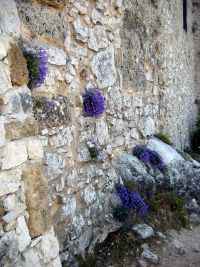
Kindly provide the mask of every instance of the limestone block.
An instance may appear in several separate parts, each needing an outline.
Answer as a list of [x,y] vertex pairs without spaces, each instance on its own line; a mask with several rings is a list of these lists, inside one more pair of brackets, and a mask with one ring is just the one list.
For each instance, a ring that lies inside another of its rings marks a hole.
[[115,63],[114,58],[114,51],[112,47],[110,45],[108,48],[104,50],[97,53],[93,58],[91,62],[91,68],[93,72],[96,76],[98,80],[97,80],[99,87],[106,87],[111,86],[115,83],[117,74],[116,73]]
[[42,97],[35,97],[34,100],[34,104],[33,109],[34,115],[40,126],[40,128],[50,128],[68,124],[71,122],[71,106],[70,102],[68,98],[63,96],[59,96],[57,97],[51,98],[51,100],[46,99],[48,98]]
[[142,117],[139,121],[138,126],[140,131],[144,137],[149,136],[150,136],[156,133],[156,128],[154,120],[150,117]]
[[44,173],[44,167],[42,163],[37,163],[33,164],[28,164],[26,169],[22,172],[22,178],[27,186],[26,193],[26,198],[27,210],[30,216],[28,220],[28,226],[31,237],[36,237],[40,235],[49,229],[51,223],[49,215],[49,208],[48,203],[49,205],[48,192],[48,183]]
[[78,162],[86,162],[90,160],[91,159],[89,151],[87,147],[78,147],[77,150],[77,158]]
[[48,45],[44,46],[44,48],[46,51],[48,57],[48,61],[50,64],[57,65],[65,65],[66,63],[66,56],[65,52],[61,49],[57,48],[54,46],[49,45],[47,46]]
[[13,85],[19,85],[28,84],[29,79],[29,75],[25,58],[24,57],[22,51],[16,44],[12,44],[9,50],[8,55],[10,65],[10,69],[11,81]]
[[8,144],[0,149],[1,155],[0,163],[1,169],[2,170],[10,169],[14,167],[19,166],[27,160],[27,152],[26,148],[24,144],[20,142],[14,142],[15,141],[8,143]]
[[9,35],[13,37],[19,37],[20,33],[20,21],[19,19],[17,10],[16,5],[14,0],[1,0],[0,5],[0,22],[1,20],[0,28],[0,33]]
[[60,211],[60,220],[61,222],[73,217],[75,213],[77,204],[76,205],[76,200],[74,196],[70,197],[67,197],[63,199],[63,205]]
[[43,157],[43,147],[41,141],[36,139],[32,139],[28,140],[27,144],[28,158],[31,159],[35,160],[38,159],[42,159]]
[[0,36],[0,60],[1,60],[7,56],[7,53],[9,45],[9,37],[5,36]]
[[4,124],[0,119],[0,147],[4,145],[5,141],[5,131]]
[[104,27],[100,25],[96,25],[93,29],[93,32],[95,37],[97,41],[98,47],[100,49],[107,48],[109,44],[108,37]]
[[6,224],[10,223],[15,220],[25,211],[26,207],[24,204],[20,204],[22,205],[19,205],[13,210],[8,213],[2,217],[3,222],[8,223]]
[[51,262],[47,264],[47,267],[62,267],[61,261],[59,256],[56,257],[56,258],[51,261],[49,261]]
[[23,261],[24,267],[42,267],[40,263],[40,259],[39,256],[38,251],[32,248],[28,249],[27,248],[24,252],[23,250]]
[[94,24],[97,24],[98,22],[101,23],[102,21],[102,16],[100,12],[99,12],[95,9],[93,9],[91,15],[91,19]]
[[12,87],[10,76],[10,72],[8,66],[9,65],[7,65],[2,62],[0,62],[0,82],[1,80],[0,89],[0,94],[3,94]]
[[73,22],[73,24],[76,34],[76,39],[81,41],[85,43],[86,41],[87,43],[88,35],[88,28],[82,25],[82,24],[79,18]]
[[38,125],[36,120],[31,116],[32,117],[27,117],[16,120],[11,120],[5,123],[6,139],[13,140],[19,139],[25,137],[36,135],[38,134]]
[[91,185],[89,185],[84,189],[83,194],[82,194],[85,201],[87,205],[89,205],[93,203],[95,201],[96,197],[96,192],[94,187],[90,184]]
[[0,174],[0,185],[1,183],[0,190],[0,196],[3,196],[7,194],[16,192],[18,190],[21,183],[20,184],[21,176],[21,170],[18,168],[7,171],[1,171]]
[[58,135],[56,135],[52,136],[49,140],[51,146],[56,147],[60,147],[65,145],[70,146],[72,142],[74,137],[74,133],[75,129],[74,126],[69,127],[63,129],[63,130],[58,133]]
[[95,51],[98,51],[98,44],[95,36],[93,32],[93,30],[89,30],[88,46],[89,48]]
[[10,91],[6,92],[2,99],[3,103],[2,104],[4,105],[0,106],[0,107],[2,115],[12,114],[12,115],[16,116],[16,114],[18,114],[22,111],[20,98],[18,93],[17,90],[8,90]]
[[42,259],[44,263],[48,263],[53,259],[54,259],[58,256],[59,252],[59,247],[58,242],[55,236],[53,229],[52,229],[44,234],[43,234],[41,242],[41,250],[39,254],[39,255]]
[[100,145],[105,145],[107,142],[109,137],[108,128],[107,124],[101,119],[100,119],[96,121],[96,132],[97,138],[99,142]]
[[47,165],[46,170],[48,179],[50,180],[54,180],[59,177],[60,174],[62,174],[62,170],[64,166],[64,162],[62,156],[56,154],[50,153],[45,153],[45,164]]
[[75,1],[74,6],[78,11],[81,15],[83,15],[87,13],[87,8],[86,7],[81,5],[80,3],[76,2]]
[[5,211],[9,211],[13,209],[14,209],[15,205],[15,195],[13,194],[8,195],[3,201],[3,204]]
[[24,251],[26,247],[30,244],[31,240],[31,238],[29,234],[29,232],[24,216],[19,216],[21,217],[18,217],[16,225],[16,232],[18,244],[18,248],[20,252]]

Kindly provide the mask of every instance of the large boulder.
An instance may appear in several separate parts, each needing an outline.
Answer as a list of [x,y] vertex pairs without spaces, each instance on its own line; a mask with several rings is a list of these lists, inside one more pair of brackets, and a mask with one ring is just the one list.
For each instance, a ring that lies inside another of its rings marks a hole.
[[[124,153],[118,155],[116,167],[122,181],[132,187],[136,191],[140,193],[142,197],[149,201],[154,199],[156,190],[165,189],[170,189],[175,190],[176,193],[181,196],[186,200],[188,204],[194,202],[194,198],[198,204],[200,200],[200,164],[192,159],[189,155],[184,155],[184,153],[177,151],[174,147],[170,146],[155,138],[152,138],[148,141],[147,146],[148,148],[157,152],[162,157],[166,167],[162,170],[155,169],[149,165],[145,164],[138,159],[134,156],[130,154]],[[200,210],[199,206],[197,204],[194,210],[199,212]]]

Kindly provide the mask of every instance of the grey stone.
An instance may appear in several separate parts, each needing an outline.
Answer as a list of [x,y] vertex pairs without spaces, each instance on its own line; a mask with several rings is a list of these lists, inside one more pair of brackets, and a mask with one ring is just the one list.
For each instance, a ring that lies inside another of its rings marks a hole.
[[137,224],[133,226],[132,229],[134,231],[139,234],[139,236],[143,239],[147,239],[153,236],[154,236],[154,231],[152,227],[146,224]]
[[17,11],[16,5],[14,0],[2,0],[0,4],[0,19],[1,23],[0,28],[0,33],[9,35],[13,37],[19,37],[20,33],[20,22]]
[[31,94],[27,92],[22,92],[20,93],[19,94],[20,98],[23,111],[26,113],[26,112],[31,110],[32,106],[32,101]]
[[116,163],[117,163],[116,167],[119,174],[123,181],[132,184],[133,188],[135,187],[135,190],[138,191],[143,196],[149,200],[153,200],[154,198],[155,193],[156,189],[156,183],[153,177],[147,173],[146,169],[143,163],[135,157],[131,155],[123,153],[118,155]]
[[144,250],[141,255],[141,257],[146,259],[150,261],[151,263],[158,264],[159,260],[159,259],[158,255],[148,249],[144,249]]
[[2,266],[6,266],[9,264],[12,266],[17,263],[19,251],[18,248],[18,243],[16,239],[15,234],[12,230],[11,232],[4,234],[2,238],[0,240],[0,265]]
[[81,41],[85,43],[86,41],[87,43],[88,35],[88,31],[87,27],[83,26],[79,18],[77,20],[73,22],[73,24],[76,34],[76,39]]
[[112,47],[110,45],[108,48],[104,50],[97,53],[93,58],[91,62],[91,67],[94,74],[96,75],[98,83],[99,86],[104,88],[105,87],[111,86],[115,83],[117,75],[116,72],[114,57],[114,51]]
[[48,153],[45,153],[45,164],[47,165],[46,168],[47,176],[49,180],[54,180],[59,177],[62,173],[62,169],[64,168],[64,163],[63,159],[60,155]]
[[138,126],[140,131],[144,137],[150,136],[156,133],[156,128],[154,120],[150,117],[142,117],[139,121]]
[[158,139],[156,138],[152,138],[148,141],[147,146],[148,148],[153,150],[159,153],[159,155],[161,155],[163,159],[165,164],[167,165],[173,162],[174,163],[180,161],[184,161],[183,157],[178,153],[177,152],[174,148],[164,143]]

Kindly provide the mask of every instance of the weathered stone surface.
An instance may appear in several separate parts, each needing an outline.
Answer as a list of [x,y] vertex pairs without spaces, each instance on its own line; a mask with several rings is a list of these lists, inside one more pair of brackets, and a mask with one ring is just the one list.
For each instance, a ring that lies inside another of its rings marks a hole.
[[30,216],[28,220],[28,226],[31,237],[36,237],[40,235],[49,229],[51,223],[49,215],[49,209],[48,202],[49,204],[48,193],[48,187],[47,178],[45,177],[43,164],[39,163],[33,164],[28,164],[26,169],[22,172],[22,177],[24,181],[27,185],[26,194],[26,198],[27,210]]
[[145,249],[144,250],[141,255],[141,257],[146,259],[150,261],[152,263],[157,264],[159,262],[159,258],[158,255],[153,252],[147,248]]
[[180,161],[184,161],[184,159],[175,149],[159,140],[160,139],[152,138],[151,138],[148,143],[147,146],[148,148],[158,152],[162,157],[166,165]]
[[5,130],[3,121],[0,120],[0,147],[4,145],[5,141]]
[[0,174],[0,185],[1,183],[0,192],[0,196],[3,196],[9,193],[13,193],[17,191],[18,190],[20,185],[22,184],[20,183],[21,177],[21,170],[19,168],[15,168],[17,169],[14,169],[6,171],[1,171]]
[[61,9],[64,8],[65,4],[65,0],[36,0],[37,2],[43,5],[46,5],[57,9]]
[[31,237],[30,237],[28,228],[26,224],[26,222],[24,216],[20,216],[17,220],[16,228],[16,232],[18,244],[18,248],[20,252],[24,251],[26,247],[30,244],[31,240]]
[[53,229],[52,229],[44,234],[43,235],[41,241],[41,249],[40,256],[45,264],[46,263],[50,262],[53,258],[54,259],[58,256],[59,252],[59,247],[58,242],[54,234],[54,233]]
[[9,50],[8,55],[10,66],[10,73],[11,81],[13,85],[21,85],[28,84],[29,79],[29,75],[25,58],[24,57],[22,51],[16,44],[12,44]]
[[146,224],[137,224],[133,226],[132,229],[134,231],[139,234],[139,235],[142,239],[146,239],[152,237],[154,235],[154,231],[152,227]]
[[40,140],[36,139],[31,139],[27,141],[27,145],[28,157],[30,159],[36,160],[37,159],[42,159],[43,157],[44,152],[43,150],[43,146]]
[[8,66],[2,62],[0,62],[0,78],[1,82],[0,89],[0,94],[3,94],[12,87],[10,76],[10,72]]
[[72,197],[68,197],[63,199],[63,205],[60,212],[60,221],[65,221],[74,216],[76,209],[76,200],[74,196]]
[[43,97],[35,97],[33,101],[34,101],[33,112],[34,110],[34,115],[40,126],[40,128],[50,128],[63,125],[68,125],[71,121],[71,107],[70,102],[68,98],[63,96],[59,96],[48,100],[47,98]]
[[91,184],[87,186],[84,190],[82,194],[85,202],[86,202],[87,206],[88,205],[92,204],[95,200],[97,196],[96,197],[96,192],[94,187],[93,187]]
[[86,41],[87,43],[88,35],[88,31],[87,27],[83,26],[80,20],[81,19],[77,19],[77,20],[73,22],[73,24],[76,34],[76,39],[81,41],[85,43]]
[[93,58],[91,62],[91,68],[94,74],[96,75],[99,87],[106,87],[111,86],[115,83],[116,79],[116,71],[114,57],[114,51],[112,47],[110,45],[108,48],[104,50],[97,53]]
[[16,5],[14,0],[2,0],[0,4],[0,19],[1,23],[0,28],[0,33],[9,35],[13,37],[19,37],[20,33],[20,22],[17,11]]
[[7,53],[9,45],[9,38],[6,36],[0,36],[0,60],[1,60],[7,56]]
[[15,195],[13,194],[8,195],[3,201],[3,204],[5,211],[9,211],[14,209],[15,205]]
[[32,116],[30,117],[26,117],[19,120],[12,120],[8,122],[5,123],[6,139],[14,140],[19,139],[25,137],[36,135],[38,134],[38,124],[36,120]]
[[1,152],[0,167],[1,170],[11,169],[12,168],[20,165],[26,161],[27,159],[27,151],[25,145],[21,142],[14,142],[15,141],[8,143],[8,144],[0,149]]
[[107,142],[109,137],[108,128],[107,124],[101,119],[99,119],[96,123],[96,132],[97,138],[99,142],[100,145],[105,145]]
[[0,240],[0,265],[3,266],[8,266],[10,263],[10,266],[16,265],[18,260],[18,253],[19,255],[18,244],[14,231],[11,231],[11,232],[4,234],[2,238]]
[[154,120],[150,117],[142,117],[139,121],[138,126],[140,131],[144,137],[149,136],[150,136],[156,133],[156,128]]
[[148,174],[144,164],[139,160],[135,157],[129,154],[119,154],[119,155],[117,159],[117,170],[122,179],[125,183],[127,182],[132,184],[135,189],[136,193],[138,191],[141,195],[149,200],[155,199],[154,198],[154,197],[156,189],[156,182],[154,178],[149,174]]
[[48,179],[50,180],[54,180],[59,177],[62,173],[62,169],[64,168],[64,161],[60,155],[49,153],[45,153],[45,164],[47,165],[46,170]]
[[23,214],[26,208],[26,206],[22,204],[19,205],[13,210],[9,212],[5,215],[2,218],[3,221],[8,224],[13,222],[14,221],[22,214]]
[[74,126],[72,126],[70,127],[64,128],[63,130],[58,133],[58,135],[56,135],[52,136],[49,140],[50,144],[54,147],[58,147],[65,146],[65,145],[70,146],[73,140],[74,136]]

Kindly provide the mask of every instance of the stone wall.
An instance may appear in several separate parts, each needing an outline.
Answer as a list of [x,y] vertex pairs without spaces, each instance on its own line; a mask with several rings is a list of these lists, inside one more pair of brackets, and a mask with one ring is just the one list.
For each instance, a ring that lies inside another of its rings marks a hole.
[[194,40],[195,58],[195,80],[196,90],[198,94],[198,99],[200,96],[200,49],[199,45],[200,39],[200,1],[196,0],[194,0],[193,3],[193,10],[192,8],[193,16],[193,25],[192,29],[194,36]]
[[[194,127],[195,119],[194,101],[196,97],[194,78],[193,44],[191,32],[190,4],[188,4],[188,33],[184,31],[182,25],[182,1],[151,1],[147,0],[123,1],[119,0],[53,1],[2,0],[0,6],[0,75],[1,79],[0,96],[0,138],[1,154],[0,158],[1,202],[1,230],[0,251],[2,260],[1,264],[12,264],[26,266],[60,266],[59,251],[62,262],[70,262],[74,255],[92,250],[95,244],[104,240],[109,232],[117,229],[119,225],[112,219],[112,209],[117,201],[113,192],[115,183],[119,179],[116,170],[116,156],[122,151],[129,151],[135,144],[147,142],[148,136],[161,132],[167,134],[179,149],[189,145],[189,139]],[[44,84],[38,90],[27,88],[28,72],[22,51],[31,49],[35,50],[41,47],[46,51],[48,58],[48,73]],[[106,113],[98,119],[84,116],[84,112],[82,95],[88,88],[99,87],[106,101]],[[88,150],[89,142],[95,142],[100,152],[97,160],[92,160]],[[51,101],[53,109],[38,108],[38,101]]]

